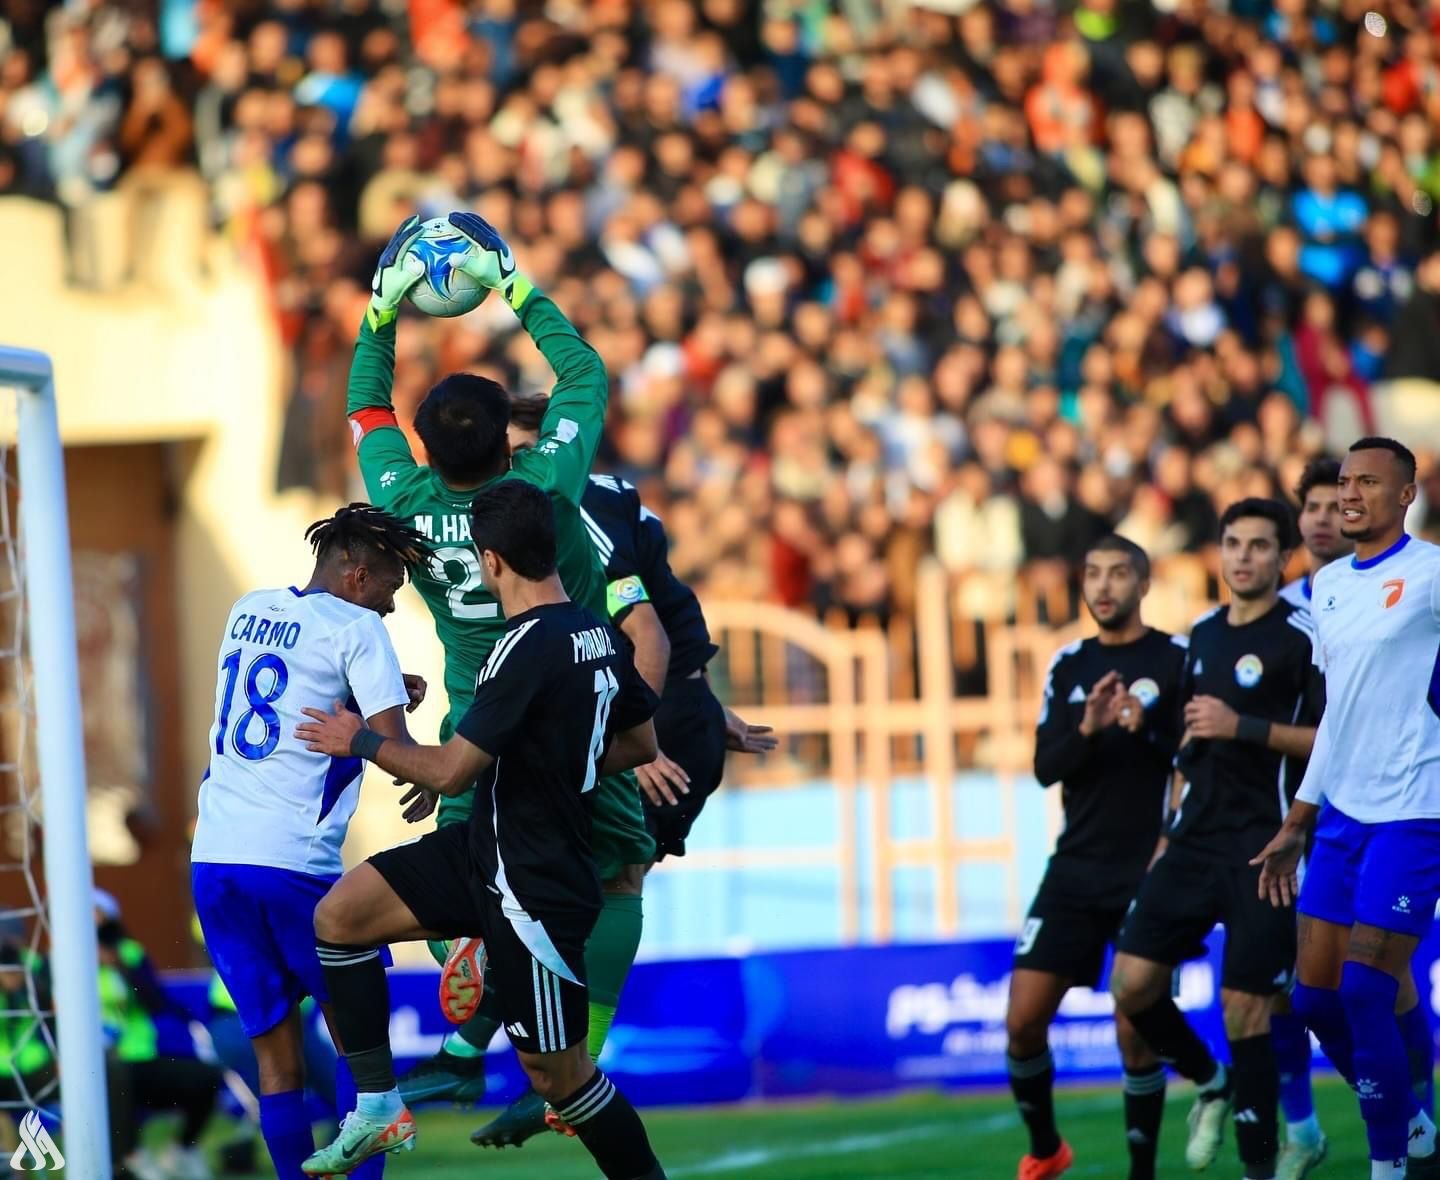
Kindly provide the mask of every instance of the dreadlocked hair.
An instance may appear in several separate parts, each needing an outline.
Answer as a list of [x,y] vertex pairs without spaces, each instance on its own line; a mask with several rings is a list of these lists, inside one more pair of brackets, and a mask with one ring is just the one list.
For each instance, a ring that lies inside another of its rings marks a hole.
[[362,502],[354,502],[340,509],[330,518],[313,523],[304,533],[318,560],[336,552],[351,557],[361,552],[393,558],[408,568],[426,561],[428,540],[424,534],[383,510]]

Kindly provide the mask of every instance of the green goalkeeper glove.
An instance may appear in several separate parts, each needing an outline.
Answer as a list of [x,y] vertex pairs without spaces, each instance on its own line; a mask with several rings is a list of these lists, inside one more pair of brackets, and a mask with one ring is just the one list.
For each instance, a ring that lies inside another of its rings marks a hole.
[[461,270],[485,287],[499,292],[517,314],[535,288],[527,277],[518,272],[509,246],[490,223],[473,213],[453,212],[447,217],[450,225],[472,242],[477,249],[450,256],[451,268]]
[[425,273],[424,261],[404,251],[420,233],[420,219],[412,215],[400,225],[381,254],[372,279],[372,296],[366,313],[372,332],[394,320],[398,312],[399,304]]

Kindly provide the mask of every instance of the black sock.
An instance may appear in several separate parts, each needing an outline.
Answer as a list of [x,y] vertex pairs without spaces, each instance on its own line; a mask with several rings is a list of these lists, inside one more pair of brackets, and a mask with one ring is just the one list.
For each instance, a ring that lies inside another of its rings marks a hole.
[[362,1093],[382,1093],[396,1086],[388,1033],[389,1023],[388,983],[376,948],[330,943],[317,939],[317,955],[321,962],[340,1039],[358,1091]]
[[1270,1177],[1274,1175],[1279,1146],[1277,1108],[1279,1100],[1279,1080],[1271,1037],[1265,1034],[1231,1042],[1235,1132],[1239,1155],[1246,1168],[1246,1177]]
[[1169,996],[1152,1006],[1131,1016],[1131,1021],[1151,1051],[1183,1077],[1203,1087],[1215,1077],[1217,1064],[1209,1049],[1196,1033]]
[[1165,1101],[1166,1078],[1165,1067],[1158,1065],[1151,1070],[1139,1073],[1124,1072],[1124,1104],[1126,1133],[1130,1159],[1129,1180],[1155,1180],[1155,1165]]
[[624,1096],[598,1068],[591,1078],[574,1094],[551,1104],[560,1118],[573,1128],[608,1180],[664,1180],[664,1174],[650,1146],[644,1126],[635,1110]]
[[1007,1055],[1010,1086],[1030,1138],[1030,1154],[1037,1159],[1048,1159],[1060,1149],[1060,1140],[1054,1114],[1053,1091],[1055,1073],[1052,1055],[1048,1048],[1042,1054],[1024,1061]]

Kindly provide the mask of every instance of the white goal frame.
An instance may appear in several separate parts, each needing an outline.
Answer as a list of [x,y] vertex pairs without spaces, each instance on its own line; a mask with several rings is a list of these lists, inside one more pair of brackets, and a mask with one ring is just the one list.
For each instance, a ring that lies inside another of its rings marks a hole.
[[0,386],[17,389],[19,516],[25,547],[25,602],[36,718],[36,745],[41,786],[45,879],[62,1108],[63,1147],[68,1173],[89,1180],[111,1180],[105,1068],[98,993],[98,956],[94,925],[93,872],[88,849],[86,818],[87,782],[82,728],[68,508],[51,358],[41,352],[0,346]]

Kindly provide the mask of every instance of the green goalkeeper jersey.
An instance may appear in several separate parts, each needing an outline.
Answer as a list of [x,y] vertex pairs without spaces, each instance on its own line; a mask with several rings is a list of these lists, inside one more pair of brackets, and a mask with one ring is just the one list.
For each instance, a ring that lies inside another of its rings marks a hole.
[[[372,503],[411,523],[433,542],[430,566],[412,571],[414,584],[431,613],[445,657],[445,684],[449,710],[442,736],[447,738],[474,698],[477,674],[507,626],[496,599],[482,586],[480,561],[471,541],[470,504],[478,488],[459,490],[448,487],[434,471],[416,461],[394,415],[392,397],[395,348],[394,321],[373,331],[367,322],[360,328],[349,378],[347,404],[363,479]],[[608,378],[602,361],[550,299],[536,289],[524,303],[518,318],[558,378],[535,446],[519,454],[505,477],[528,481],[549,493],[555,510],[558,571],[569,597],[605,619],[607,597],[605,575],[581,515],[580,503],[603,431],[608,397]]]

